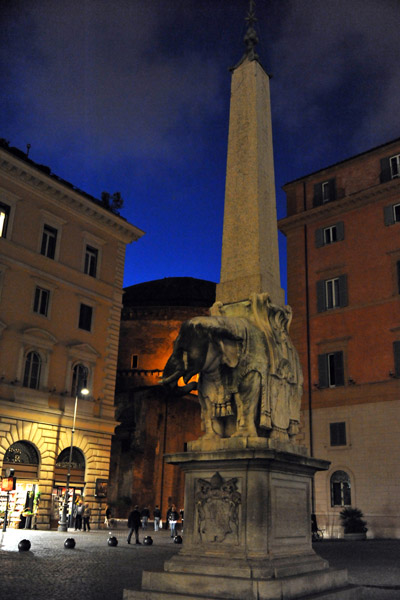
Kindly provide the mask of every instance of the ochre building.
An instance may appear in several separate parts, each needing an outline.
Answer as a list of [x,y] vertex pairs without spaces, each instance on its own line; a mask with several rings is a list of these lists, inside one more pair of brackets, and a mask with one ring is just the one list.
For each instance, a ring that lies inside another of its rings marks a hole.
[[284,186],[287,197],[287,217],[279,222],[279,228],[287,236],[288,276],[288,301],[294,313],[291,336],[301,358],[305,380],[303,403],[303,438],[314,456],[331,461],[330,471],[318,473],[315,479],[314,507],[319,525],[330,536],[342,536],[338,513],[346,506],[356,507],[364,513],[370,537],[400,537],[400,316],[400,138],[289,183]]
[[200,410],[196,394],[192,393],[181,397],[168,394],[160,385],[163,369],[173,349],[173,343],[183,322],[197,315],[209,315],[209,308],[215,301],[215,283],[189,277],[172,277],[131,286],[124,291],[116,390],[117,419],[121,422],[113,439],[111,462],[111,481],[109,497],[116,515],[125,516],[131,504],[137,504],[142,508],[149,506],[151,513],[156,503],[161,507],[164,520],[169,506],[173,503],[180,509],[184,504],[184,479],[180,468],[164,463],[164,454],[184,451],[188,442],[201,436]]
[[[111,438],[116,426],[114,401],[125,250],[126,244],[138,239],[143,233],[100,202],[51,173],[50,169],[36,164],[18,149],[12,148],[3,140],[0,145],[0,464],[2,477],[13,468],[17,479],[17,489],[9,494],[10,527],[33,526],[43,529],[57,527],[68,470],[75,402],[78,397],[70,476],[70,506],[78,495],[88,501],[92,509],[92,520],[96,521],[104,505],[109,469]],[[0,495],[0,523],[4,517],[6,493]],[[85,398],[80,393],[85,386],[90,392]]]

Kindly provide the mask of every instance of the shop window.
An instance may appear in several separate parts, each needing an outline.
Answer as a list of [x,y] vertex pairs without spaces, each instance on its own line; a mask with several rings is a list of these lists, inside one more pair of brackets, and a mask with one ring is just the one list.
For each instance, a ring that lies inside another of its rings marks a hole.
[[73,368],[72,375],[72,379],[71,396],[77,396],[81,398],[85,397],[81,394],[81,390],[88,387],[89,370],[83,363],[77,363]]
[[40,384],[40,378],[41,372],[42,360],[38,352],[31,351],[26,355],[23,382],[23,386],[33,389],[38,389]]
[[323,312],[332,309],[344,307],[348,305],[347,282],[347,275],[342,275],[340,276],[325,280],[321,280],[317,282],[317,306],[318,312]]
[[317,248],[332,244],[340,241],[344,240],[344,222],[339,222],[331,226],[317,229],[315,233],[315,242]]
[[93,247],[89,245],[86,245],[85,256],[84,269],[84,273],[89,275],[95,278],[97,276],[98,254],[98,249]]
[[314,185],[313,207],[319,206],[325,203],[335,200],[337,196],[336,191],[336,182],[335,178],[333,178],[328,180]]
[[339,470],[333,473],[331,477],[330,483],[331,493],[331,506],[351,506],[351,487],[350,478],[348,474],[344,471]]
[[93,307],[82,303],[80,304],[79,321],[79,328],[90,332],[92,328]]
[[346,439],[346,422],[338,422],[336,423],[330,423],[330,445],[333,447],[342,446],[346,446],[347,442]]
[[5,238],[7,234],[7,229],[10,213],[10,208],[9,206],[5,204],[0,202],[0,237],[1,237]]
[[56,251],[57,236],[58,232],[56,228],[49,226],[51,225],[44,224],[43,229],[42,235],[41,248],[40,253],[45,256],[51,259],[55,259]]
[[23,441],[19,441],[11,445],[6,452],[4,456],[4,463],[17,464],[22,464],[39,465],[39,457],[38,453],[33,445],[28,442]]
[[344,375],[343,352],[339,351],[340,352],[334,352],[318,355],[319,388],[332,388],[344,385]]
[[50,291],[41,287],[37,286],[35,289],[35,292],[33,310],[34,312],[47,317],[48,315],[50,296]]

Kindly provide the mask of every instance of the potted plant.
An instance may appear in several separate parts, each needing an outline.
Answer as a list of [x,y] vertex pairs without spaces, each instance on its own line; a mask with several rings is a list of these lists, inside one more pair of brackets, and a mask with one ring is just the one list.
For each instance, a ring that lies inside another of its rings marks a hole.
[[349,507],[344,509],[340,512],[340,516],[341,524],[344,529],[344,539],[361,540],[366,539],[366,533],[367,531],[366,522],[363,518],[364,516],[361,510],[355,508],[351,508]]

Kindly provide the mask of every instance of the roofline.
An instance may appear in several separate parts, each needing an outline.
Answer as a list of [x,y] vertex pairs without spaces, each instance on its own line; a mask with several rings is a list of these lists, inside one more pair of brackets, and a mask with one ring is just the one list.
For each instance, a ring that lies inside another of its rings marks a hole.
[[19,156],[24,153],[16,148],[16,152],[0,143],[0,168],[6,175],[10,173],[24,184],[32,185],[40,192],[45,194],[51,201],[66,202],[81,213],[83,209],[88,217],[97,215],[97,225],[113,229],[116,236],[123,239],[125,243],[136,241],[146,233],[130,223],[124,218],[101,205],[100,201],[79,189],[56,175],[52,174],[50,169],[36,163],[30,159]]
[[351,160],[356,159],[364,155],[375,151],[400,141],[400,137],[399,137],[387,142],[379,145],[357,154],[317,170],[285,183],[282,187],[283,190],[285,187],[297,182],[301,181],[318,173],[335,167]]

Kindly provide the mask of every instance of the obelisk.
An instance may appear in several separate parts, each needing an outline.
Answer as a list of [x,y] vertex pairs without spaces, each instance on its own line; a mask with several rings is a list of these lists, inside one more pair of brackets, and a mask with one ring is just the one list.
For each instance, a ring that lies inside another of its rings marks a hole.
[[274,304],[283,305],[285,298],[280,283],[279,258],[274,169],[269,78],[260,61],[255,49],[258,40],[254,25],[255,21],[254,6],[252,1],[247,18],[248,26],[245,37],[246,51],[239,63],[232,70],[230,112],[224,214],[221,272],[220,282],[217,286],[216,299],[224,304],[236,302],[249,298],[251,294],[267,292]]

